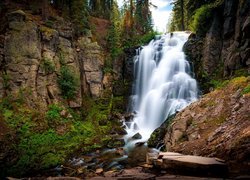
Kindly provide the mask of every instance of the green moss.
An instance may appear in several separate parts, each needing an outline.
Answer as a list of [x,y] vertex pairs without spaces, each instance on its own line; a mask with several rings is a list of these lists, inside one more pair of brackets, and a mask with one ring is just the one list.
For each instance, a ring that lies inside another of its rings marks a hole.
[[211,86],[217,89],[220,89],[226,86],[230,81],[228,80],[218,80],[212,79],[209,83]]
[[[110,147],[111,139],[115,146],[121,146],[123,145],[122,141],[113,141],[109,135],[111,130],[116,127],[116,123],[110,121],[110,115],[112,112],[113,104],[122,101],[122,97],[114,98],[104,98],[93,100],[87,97],[85,99],[84,107],[86,119],[81,119],[80,112],[76,112],[71,109],[66,109],[62,106],[57,104],[50,105],[45,113],[37,111],[22,103],[18,103],[15,98],[9,96],[8,98],[0,100],[0,116],[10,129],[13,134],[12,136],[15,137],[15,141],[11,142],[10,147],[14,157],[8,157],[13,160],[6,163],[2,166],[7,168],[2,170],[6,175],[19,176],[23,176],[28,172],[35,170],[40,170],[54,167],[64,163],[67,158],[74,153],[79,152],[82,154],[105,147]],[[72,118],[61,117],[61,110],[65,110],[71,114]],[[59,128],[64,126],[68,127],[64,129]],[[104,121],[106,123],[100,123]]]
[[247,69],[239,69],[234,72],[234,77],[238,77],[243,76],[247,77],[249,75]]
[[205,5],[196,10],[195,15],[194,13],[193,19],[190,26],[191,30],[201,36],[205,36],[206,33],[211,23],[212,11],[211,6],[209,5]]
[[43,26],[42,26],[39,28],[41,32],[42,32],[46,39],[50,39],[57,33],[56,30],[52,29],[50,25],[49,24],[45,24],[49,27]]
[[241,94],[244,95],[245,94],[249,94],[250,92],[250,84],[246,86],[243,90]]

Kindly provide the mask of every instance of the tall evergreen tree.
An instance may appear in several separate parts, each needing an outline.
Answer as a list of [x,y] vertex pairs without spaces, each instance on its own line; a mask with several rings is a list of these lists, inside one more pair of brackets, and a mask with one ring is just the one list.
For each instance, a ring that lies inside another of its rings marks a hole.
[[114,0],[111,8],[111,17],[110,15],[111,25],[109,31],[109,35],[108,39],[109,47],[111,55],[111,59],[114,60],[119,54],[121,50],[121,40],[120,42],[121,34],[121,23],[120,18],[121,20],[121,16],[116,0]]
[[74,26],[75,34],[78,36],[84,34],[86,34],[89,29],[89,22],[88,17],[89,19],[88,5],[88,1],[86,0],[72,0],[72,2],[70,10],[71,14],[72,22]]

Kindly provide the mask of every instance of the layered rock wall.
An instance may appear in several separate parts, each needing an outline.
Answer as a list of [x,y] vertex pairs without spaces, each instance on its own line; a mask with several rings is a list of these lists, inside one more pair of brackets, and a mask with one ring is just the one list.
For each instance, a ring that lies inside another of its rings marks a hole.
[[194,67],[194,71],[199,82],[202,90],[206,92],[208,91],[209,87],[208,81],[224,77],[230,77],[236,74],[240,70],[245,71],[245,75],[246,73],[250,74],[250,39],[249,35],[250,27],[250,2],[247,0],[225,0],[223,4],[216,8],[213,12],[212,22],[210,27],[207,32],[205,37],[199,37],[193,34],[189,39],[185,45],[184,49],[190,61],[193,62]]
[[[60,74],[60,70],[62,66],[67,66],[80,81],[76,97],[69,104],[78,108],[81,104],[81,99],[82,93],[91,95],[93,97],[101,97],[103,88],[103,67],[104,63],[103,50],[96,42],[92,42],[90,37],[80,37],[78,41],[73,39],[73,30],[70,23],[60,18],[56,19],[51,27],[47,26],[34,20],[32,16],[20,10],[7,14],[7,22],[8,26],[5,31],[0,37],[0,98],[12,94],[19,95],[23,93],[25,96],[29,96],[28,100],[31,106],[35,106],[39,104],[39,107],[46,108],[48,104],[54,103],[59,101],[63,101],[61,92],[57,81]],[[81,93],[80,87],[83,87],[84,91]]]

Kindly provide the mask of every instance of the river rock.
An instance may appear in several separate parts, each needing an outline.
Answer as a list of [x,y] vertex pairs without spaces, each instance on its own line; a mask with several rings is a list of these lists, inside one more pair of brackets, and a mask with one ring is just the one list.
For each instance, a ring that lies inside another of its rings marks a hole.
[[[159,153],[158,157],[156,159],[156,156],[151,154],[147,155],[149,160],[149,156],[152,161],[153,159],[153,164],[157,167],[168,170],[180,173],[196,175],[219,176],[227,176],[227,172],[228,172],[226,164],[215,158],[211,158],[198,156],[184,155],[179,153],[169,152],[165,152],[163,153]],[[151,161],[148,162],[151,163]]]
[[136,133],[136,134],[132,136],[132,139],[142,139],[142,135],[140,133]]
[[134,144],[136,145],[134,146],[142,146],[147,142],[138,142]]
[[128,113],[124,115],[125,121],[132,121],[133,117],[134,119],[134,114],[132,113]]

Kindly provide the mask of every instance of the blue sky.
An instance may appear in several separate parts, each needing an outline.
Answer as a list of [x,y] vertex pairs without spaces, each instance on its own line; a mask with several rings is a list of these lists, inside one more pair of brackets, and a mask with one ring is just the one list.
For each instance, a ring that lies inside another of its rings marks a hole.
[[[165,32],[166,30],[166,26],[168,22],[172,9],[171,5],[169,4],[174,0],[150,0],[152,4],[153,4],[158,7],[156,8],[151,7],[153,22],[154,20],[154,28],[157,30],[161,32]],[[125,0],[118,0],[119,7],[120,6],[121,6],[124,1]]]

